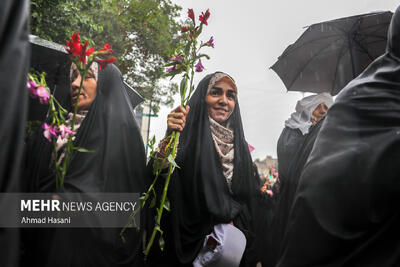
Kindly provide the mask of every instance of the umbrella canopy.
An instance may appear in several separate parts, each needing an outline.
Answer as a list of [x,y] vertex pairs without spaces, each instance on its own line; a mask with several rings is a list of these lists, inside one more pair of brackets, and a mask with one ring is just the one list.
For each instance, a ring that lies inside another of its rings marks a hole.
[[386,48],[387,32],[390,21],[393,13],[388,11],[386,12],[379,12],[360,15],[343,18],[311,25],[307,29],[295,43],[287,47],[276,63],[271,67],[279,76],[286,86],[287,90],[319,93],[326,92],[335,95],[350,81],[357,76],[376,58],[384,53]]

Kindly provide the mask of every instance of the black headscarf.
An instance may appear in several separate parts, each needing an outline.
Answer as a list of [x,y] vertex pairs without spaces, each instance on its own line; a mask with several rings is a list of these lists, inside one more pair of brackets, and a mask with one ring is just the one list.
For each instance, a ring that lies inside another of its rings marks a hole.
[[[18,192],[20,179],[24,137],[26,124],[28,92],[26,86],[30,52],[28,40],[28,28],[29,2],[22,0],[6,0],[1,2],[0,15],[0,85],[1,89],[0,106],[0,138],[1,142],[0,157],[0,193],[9,192]],[[18,266],[19,256],[18,246],[19,242],[19,233],[18,229],[0,229],[0,243],[3,247],[0,251],[0,266]],[[6,205],[5,201],[0,201],[0,210],[4,210]],[[12,217],[14,215],[2,213],[2,216],[8,216]],[[15,207],[16,212],[19,207]]]
[[190,110],[188,114],[185,127],[181,134],[176,161],[180,168],[176,168],[171,178],[169,193],[169,197],[171,205],[171,212],[168,226],[170,230],[166,232],[167,240],[166,246],[172,246],[180,264],[190,264],[194,260],[203,244],[205,236],[211,233],[214,225],[232,222],[246,235],[247,245],[242,265],[257,261],[255,249],[256,241],[255,230],[257,202],[260,195],[260,180],[255,174],[250,153],[244,135],[239,106],[237,100],[234,110],[229,119],[231,127],[234,133],[234,168],[232,182],[232,188],[233,194],[230,194],[226,179],[223,174],[221,162],[217,154],[211,132],[206,100],[207,89],[213,74],[209,74],[201,81],[189,102]]
[[398,7],[389,26],[387,50],[385,54],[374,61],[363,73],[344,88],[329,111],[301,176],[296,197],[289,220],[288,231],[284,241],[284,251],[277,266],[400,266],[400,260],[400,179],[400,25],[400,11]]
[[[110,65],[99,71],[99,76],[97,84],[97,95],[90,107],[89,111],[77,132],[75,144],[89,150],[94,150],[94,153],[75,153],[68,168],[62,192],[124,192],[139,193],[144,191],[145,183],[145,161],[144,146],[126,90],[120,73],[116,66]],[[139,239],[139,234],[133,229],[127,233],[128,244],[122,244],[119,235],[120,229],[36,229],[31,232],[42,233],[41,240],[34,240],[36,244],[33,257],[42,266],[122,266],[134,264],[140,244]],[[34,156],[29,163],[30,171],[29,178],[31,192],[55,192],[55,179],[52,168],[50,167],[52,146],[43,136],[40,131],[30,153]]]

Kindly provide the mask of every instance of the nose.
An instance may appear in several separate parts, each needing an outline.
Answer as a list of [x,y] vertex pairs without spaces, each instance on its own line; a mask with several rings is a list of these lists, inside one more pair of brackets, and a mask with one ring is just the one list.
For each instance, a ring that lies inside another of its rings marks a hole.
[[321,114],[325,115],[327,112],[327,107],[324,105],[322,105],[321,110]]
[[72,81],[71,86],[73,90],[78,89],[80,87],[81,79],[80,75],[79,75]]
[[228,99],[226,95],[227,94],[222,94],[219,99],[218,103],[222,105],[228,105]]

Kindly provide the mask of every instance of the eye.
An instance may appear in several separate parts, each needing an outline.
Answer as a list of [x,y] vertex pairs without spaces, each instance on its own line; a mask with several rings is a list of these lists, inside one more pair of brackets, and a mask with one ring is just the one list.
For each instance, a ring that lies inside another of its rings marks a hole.
[[228,91],[227,94],[227,96],[229,99],[236,100],[236,93],[232,91]]
[[70,78],[71,83],[77,79],[78,75],[78,71],[76,70],[75,69],[72,73],[71,77]]
[[209,94],[212,96],[218,96],[219,95],[219,91],[214,89],[211,89]]
[[85,80],[87,80],[91,78],[95,78],[94,74],[90,73],[87,73],[85,77]]

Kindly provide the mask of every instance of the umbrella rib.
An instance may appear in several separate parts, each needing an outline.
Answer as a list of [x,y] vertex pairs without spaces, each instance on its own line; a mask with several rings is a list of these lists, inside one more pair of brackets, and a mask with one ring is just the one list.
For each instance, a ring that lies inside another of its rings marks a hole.
[[[295,50],[299,49],[304,46],[310,43],[317,42],[321,40],[328,39],[328,38],[341,37],[339,38],[343,37],[339,34],[331,34],[333,35],[326,36],[319,38],[313,39],[309,41],[305,42],[299,46],[293,47],[289,50],[283,55],[282,54],[279,58],[283,57],[294,52]],[[292,45],[293,46],[297,41]],[[300,38],[298,40],[302,38],[300,36]]]
[[[331,92],[331,96],[333,91],[338,71],[339,64],[336,64],[335,72],[334,74],[334,78],[332,83]],[[344,53],[345,47],[347,46],[343,45],[340,51],[340,53],[338,59],[340,59]]]
[[[312,60],[326,49],[330,47],[332,44],[333,43],[337,42],[335,41],[342,39],[340,38],[337,39],[333,42],[330,43],[326,46],[325,46],[322,48],[312,57],[304,64],[302,68],[299,72],[300,73],[309,65]],[[289,88],[288,86],[288,90],[293,86],[294,82],[298,79],[298,74],[291,82]]]
[[364,53],[368,55],[369,58],[372,62],[373,58],[372,56],[367,49],[357,40],[354,38],[353,39],[353,40]]

